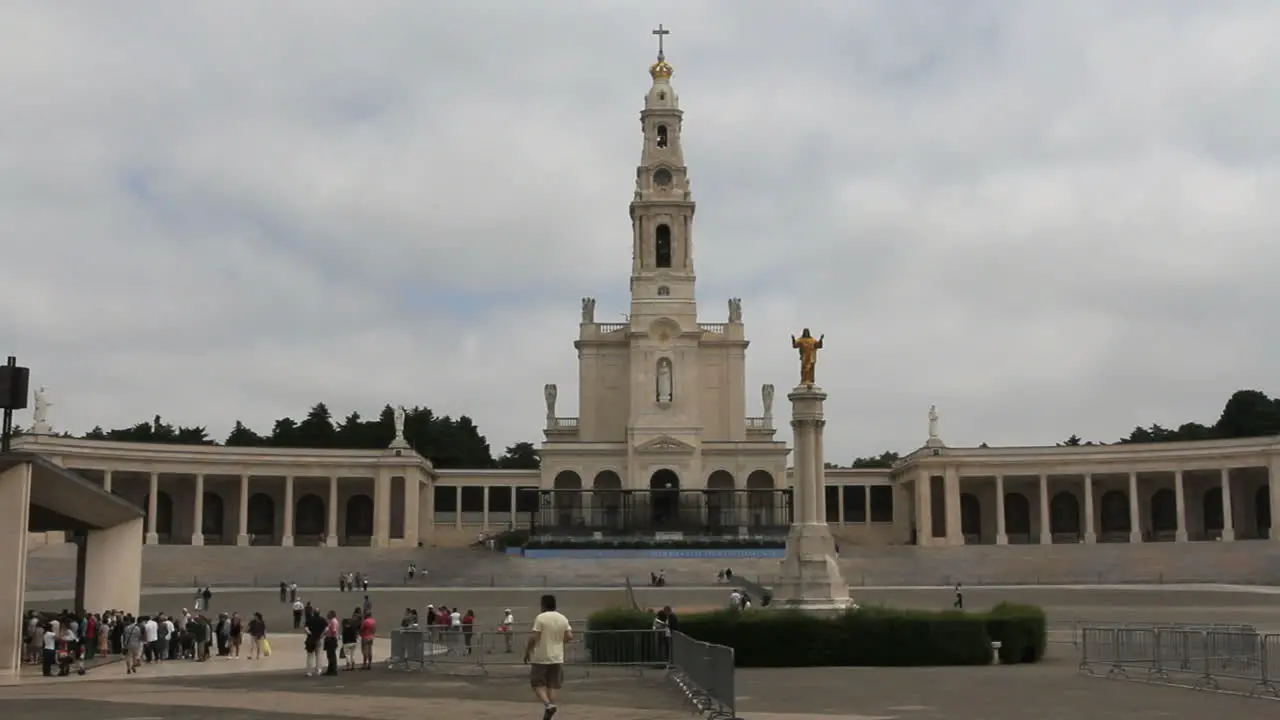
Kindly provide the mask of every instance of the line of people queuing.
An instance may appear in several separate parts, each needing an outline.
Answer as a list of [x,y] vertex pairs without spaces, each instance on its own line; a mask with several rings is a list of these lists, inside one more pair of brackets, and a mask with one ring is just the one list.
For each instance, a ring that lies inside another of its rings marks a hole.
[[255,613],[246,624],[238,613],[221,613],[215,619],[200,613],[193,613],[184,608],[181,614],[172,616],[162,613],[138,616],[118,611],[99,613],[76,614],[65,610],[55,614],[28,613],[26,627],[24,661],[42,666],[43,675],[68,675],[73,671],[83,676],[86,662],[98,657],[119,656],[125,660],[126,675],[136,673],[141,664],[183,659],[197,661],[207,661],[215,651],[220,656],[239,658],[246,633],[250,639],[250,650],[245,654],[251,659],[270,653],[265,624],[260,613]]

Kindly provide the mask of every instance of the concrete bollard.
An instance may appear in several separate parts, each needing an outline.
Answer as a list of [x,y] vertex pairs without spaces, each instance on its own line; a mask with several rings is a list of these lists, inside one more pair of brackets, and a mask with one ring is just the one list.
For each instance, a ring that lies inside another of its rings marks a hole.
[[1002,643],[998,641],[991,642],[991,647],[993,651],[993,664],[1000,665],[999,651],[1002,647]]

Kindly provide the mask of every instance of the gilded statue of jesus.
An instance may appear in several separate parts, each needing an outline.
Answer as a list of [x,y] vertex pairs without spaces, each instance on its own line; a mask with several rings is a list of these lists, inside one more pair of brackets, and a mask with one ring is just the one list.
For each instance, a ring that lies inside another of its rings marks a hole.
[[801,369],[801,384],[811,386],[815,384],[815,370],[818,350],[823,349],[823,341],[825,335],[813,339],[809,328],[804,328],[800,337],[791,336],[792,347],[799,350]]

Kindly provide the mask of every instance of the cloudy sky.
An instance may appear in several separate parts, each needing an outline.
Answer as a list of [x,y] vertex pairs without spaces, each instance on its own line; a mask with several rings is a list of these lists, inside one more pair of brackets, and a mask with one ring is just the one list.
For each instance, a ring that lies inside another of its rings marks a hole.
[[792,385],[798,370],[787,336],[806,325],[828,336],[817,379],[829,392],[828,461],[921,445],[929,404],[937,404],[947,444],[1051,444],[1072,434],[1112,441],[1137,424],[1213,421],[1233,389],[1279,390],[1275,308],[1280,305],[1280,103],[1280,4],[1274,0],[1050,2],[572,0],[101,2],[2,0],[0,31],[0,350],[15,353],[49,391],[58,430],[124,426],[160,414],[173,423],[206,425],[221,438],[237,418],[261,430],[322,400],[338,414],[399,403],[472,416],[496,447],[541,437],[544,382],[559,383],[562,415],[577,414],[575,339],[582,295],[598,297],[597,319],[610,322],[626,310],[631,246],[627,212],[642,140],[637,119],[655,49],[650,29],[664,22],[685,116],[685,149],[698,207],[695,237],[703,322],[723,321],[728,296],[741,296],[748,330],[749,412],[759,413],[759,384]]

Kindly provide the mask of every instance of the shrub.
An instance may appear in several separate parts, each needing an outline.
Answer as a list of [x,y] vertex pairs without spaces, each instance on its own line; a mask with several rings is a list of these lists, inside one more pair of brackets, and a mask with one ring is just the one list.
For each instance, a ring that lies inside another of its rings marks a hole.
[[[679,616],[679,630],[696,639],[734,647],[738,667],[981,665],[991,662],[990,640],[987,633],[988,616],[955,611],[935,612],[866,608],[828,617],[787,610],[725,610]],[[646,630],[652,627],[652,614],[619,609],[599,612],[589,617],[588,630]],[[589,640],[611,653],[621,651],[615,644],[629,642],[608,634],[589,635]]]
[[1005,664],[1026,663],[1036,663],[1044,657],[1047,640],[1047,619],[1043,610],[1035,606],[1005,602],[998,605],[986,614],[986,623],[987,633],[993,642],[1002,643],[998,653],[1000,662]]
[[634,610],[627,608],[617,608],[599,611],[589,616],[585,644],[593,663],[649,663],[660,664],[665,662],[665,654],[657,633],[653,631],[654,614],[643,610]]

